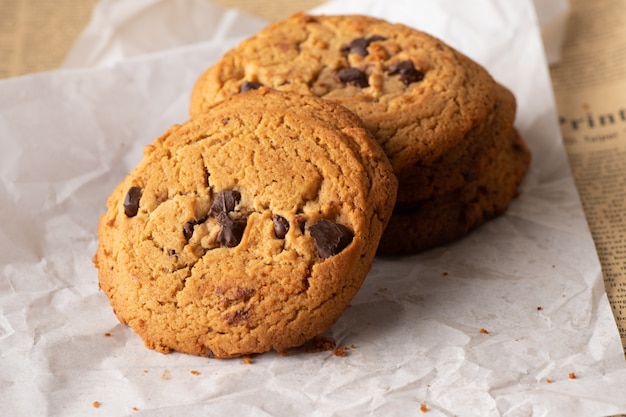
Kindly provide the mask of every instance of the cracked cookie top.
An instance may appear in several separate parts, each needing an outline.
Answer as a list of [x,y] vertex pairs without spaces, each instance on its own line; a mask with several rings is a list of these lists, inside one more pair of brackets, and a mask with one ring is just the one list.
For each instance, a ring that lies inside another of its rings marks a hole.
[[265,86],[281,90],[322,97],[342,104],[358,115],[382,146],[396,171],[418,164],[431,164],[459,145],[470,131],[480,125],[491,110],[496,100],[494,81],[484,68],[435,37],[400,24],[393,24],[377,18],[356,15],[334,16],[316,16],[297,14],[288,19],[270,25],[225,54],[222,58],[199,77],[192,92],[190,111],[191,115],[201,113],[213,103],[247,90]]
[[143,161],[114,189],[99,224],[99,245],[93,261],[99,270],[99,282],[120,321],[129,324],[150,348],[163,352],[174,351],[225,358],[298,346],[333,325],[357,291],[370,268],[382,232],[390,217],[398,185],[389,162],[379,145],[354,114],[341,106],[313,97],[256,87],[210,107],[208,111],[172,128],[145,149]]

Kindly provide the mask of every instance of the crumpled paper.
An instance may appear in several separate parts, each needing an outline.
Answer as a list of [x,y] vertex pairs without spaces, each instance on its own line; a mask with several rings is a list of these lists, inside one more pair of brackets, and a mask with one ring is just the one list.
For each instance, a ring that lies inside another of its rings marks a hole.
[[[495,0],[456,1],[398,0],[331,1],[315,12],[371,14],[432,32],[487,67],[497,80],[511,88],[519,101],[516,125],[534,153],[530,172],[506,215],[492,221],[457,242],[414,256],[376,259],[372,271],[349,308],[327,334],[347,353],[291,351],[285,358],[275,353],[252,356],[250,365],[238,360],[215,360],[179,354],[162,355],[145,348],[137,335],[117,322],[103,293],[98,291],[97,273],[90,261],[97,244],[96,225],[110,191],[141,158],[141,149],[173,124],[186,120],[190,88],[199,74],[230,47],[259,28],[254,24],[227,23],[258,20],[215,7],[205,18],[191,0],[170,16],[176,23],[193,14],[194,23],[209,19],[224,35],[182,47],[173,38],[178,22],[161,34],[175,45],[165,52],[137,53],[129,60],[122,44],[166,17],[163,1],[101,2],[123,18],[109,38],[121,42],[118,57],[95,68],[58,71],[0,81],[0,240],[0,403],[4,414],[13,416],[170,415],[373,415],[484,416],[604,416],[626,412],[626,367],[617,330],[604,289],[600,267],[562,145],[537,18],[529,1],[503,2]],[[153,19],[130,9],[141,4],[151,7]],[[135,25],[130,37],[120,35],[122,28]],[[152,42],[162,32],[152,31]]]
[[566,36],[567,25],[571,12],[571,6],[569,0],[533,0],[535,7],[547,61],[551,65],[558,63],[561,57],[561,49]]

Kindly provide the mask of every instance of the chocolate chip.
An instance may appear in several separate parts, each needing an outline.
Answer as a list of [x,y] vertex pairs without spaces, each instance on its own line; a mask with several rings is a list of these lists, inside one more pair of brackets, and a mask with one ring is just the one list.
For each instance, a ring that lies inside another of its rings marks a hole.
[[139,203],[143,192],[142,188],[136,186],[132,186],[128,191],[123,202],[124,211],[127,217],[133,217],[137,215],[139,207]]
[[368,44],[372,43],[373,42],[382,41],[386,40],[386,38],[380,35],[373,35],[367,38]]
[[345,53],[350,53],[357,54],[361,56],[365,56],[368,54],[367,49],[368,43],[365,38],[357,38],[352,40],[349,44],[343,47],[342,50]]
[[255,90],[260,88],[261,86],[261,84],[255,82],[247,81],[240,86],[240,93],[243,93],[251,90]]
[[408,61],[403,61],[390,67],[387,74],[391,75],[400,74],[400,80],[406,85],[423,80],[424,74],[420,71],[416,69],[413,62],[406,60]]
[[350,244],[353,238],[352,232],[346,227],[340,224],[334,223],[328,220],[320,220],[308,228],[311,235],[315,240],[319,255],[323,258],[327,258],[337,254]]
[[240,243],[244,233],[247,222],[246,218],[232,220],[226,212],[221,212],[218,217],[218,224],[222,227],[217,237],[217,242],[222,246],[231,248],[236,246]]
[[388,69],[388,74],[393,75],[407,71],[414,67],[414,65],[412,61],[403,61],[393,65]]
[[367,38],[362,37],[353,39],[349,44],[342,47],[342,52],[348,54],[356,54],[362,56],[368,56],[368,51],[367,49],[372,42],[385,40],[385,38],[379,35],[374,35]]
[[188,240],[193,236],[195,226],[204,223],[207,219],[206,217],[204,218],[193,221],[186,222],[183,226],[183,233],[184,237]]
[[218,217],[222,213],[232,212],[241,199],[241,195],[238,191],[232,190],[225,190],[216,194],[214,201],[210,209],[209,214],[210,217]]
[[239,309],[231,313],[224,314],[225,321],[230,325],[234,325],[250,320],[252,315],[250,309]]
[[177,255],[176,254],[176,250],[174,249],[169,249],[168,251],[168,255],[171,256]]
[[183,227],[183,234],[186,239],[187,240],[191,239],[191,238],[193,234],[194,228],[196,224],[195,222],[186,222]]
[[283,217],[279,215],[274,215],[272,218],[274,224],[274,228],[275,236],[279,239],[284,239],[288,231],[290,226],[288,221]]
[[369,85],[368,81],[367,76],[364,72],[357,68],[352,67],[350,68],[345,68],[338,71],[338,76],[340,81],[346,84],[353,85],[363,88]]

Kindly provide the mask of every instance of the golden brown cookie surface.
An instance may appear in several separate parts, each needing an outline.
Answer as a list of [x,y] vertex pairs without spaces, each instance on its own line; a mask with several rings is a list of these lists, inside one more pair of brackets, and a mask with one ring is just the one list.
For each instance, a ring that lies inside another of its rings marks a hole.
[[464,186],[435,198],[397,205],[393,215],[384,233],[379,246],[379,253],[387,254],[414,253],[450,242],[464,236],[487,221],[504,213],[518,193],[518,187],[522,181],[529,167],[531,157],[530,152],[516,130],[505,131],[498,139],[498,143],[485,161],[478,177]]
[[482,67],[436,38],[406,26],[366,16],[312,16],[299,14],[269,26],[227,53],[222,59],[200,76],[193,90],[190,108],[191,115],[201,113],[212,103],[259,85],[314,95],[340,103],[358,115],[383,147],[396,172],[417,163],[426,164],[432,163],[460,145],[469,131],[479,125],[492,109],[496,99],[494,81]]
[[481,179],[484,174],[488,161],[493,158],[493,154],[500,152],[503,144],[513,128],[516,112],[516,101],[511,91],[502,85],[496,84],[496,93],[497,99],[492,109],[481,123],[468,133],[462,144],[452,149],[432,164],[416,164],[395,172],[402,187],[398,191],[398,201],[400,205],[439,197],[464,187],[471,187],[473,182]]
[[[477,184],[492,183],[497,174],[509,179],[508,171],[494,172],[491,161],[503,157],[501,147],[512,133],[516,112],[515,98],[507,88],[496,83],[484,68],[435,37],[409,27],[366,16],[355,15],[317,16],[298,14],[286,20],[272,24],[227,53],[199,77],[193,90],[190,105],[191,114],[201,113],[209,104],[260,86],[318,96],[342,104],[359,116],[381,145],[391,162],[399,182],[397,207],[391,221],[395,232],[386,232],[382,248],[386,253],[419,251],[459,238],[491,215],[457,213],[464,210],[478,212],[477,206],[468,204],[468,195],[474,196]],[[480,206],[494,205],[506,207],[510,201],[502,201],[504,195],[511,199],[516,193],[490,193],[486,194]],[[510,153],[513,165],[528,167],[526,152]],[[406,207],[429,207],[422,220],[416,210],[408,216]],[[520,177],[507,184],[519,184]]]
[[357,117],[338,105],[311,97],[262,89],[237,96],[212,107],[210,111],[168,131],[145,150],[144,159],[118,186],[107,201],[108,210],[99,223],[99,245],[94,261],[99,270],[100,286],[109,298],[119,320],[130,325],[149,347],[164,352],[175,350],[191,354],[230,357],[298,346],[332,325],[355,294],[369,270],[381,235],[391,213],[397,185],[391,166],[379,146]]

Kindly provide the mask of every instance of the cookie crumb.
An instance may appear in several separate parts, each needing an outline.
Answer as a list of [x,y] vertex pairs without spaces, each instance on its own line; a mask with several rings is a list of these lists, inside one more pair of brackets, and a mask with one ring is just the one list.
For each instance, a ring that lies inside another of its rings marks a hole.
[[541,306],[537,306],[537,310],[540,311],[544,308]]
[[99,408],[101,405],[102,404],[98,401],[94,401],[92,404],[93,407],[95,408]]
[[545,382],[549,384],[552,383],[552,379],[550,378],[546,378]]
[[333,354],[336,356],[343,357],[347,356],[347,351],[346,353],[347,348],[341,347],[339,347],[333,351]]
[[570,372],[568,375],[568,378],[571,379],[576,379],[576,374],[574,372]]
[[252,360],[251,360],[250,356],[246,355],[242,358],[244,364],[248,365],[252,364]]
[[443,272],[442,274],[443,276],[447,276],[450,274],[447,272]]
[[485,334],[490,334],[488,333],[490,332],[485,329],[484,328],[480,328],[480,333]]
[[429,410],[428,406],[424,403],[421,403],[420,406],[420,411],[424,413],[428,411],[429,411]]
[[333,339],[323,336],[316,336],[308,342],[305,348],[305,352],[310,353],[317,353],[327,351],[334,351],[336,347],[336,343]]
[[196,370],[192,370],[189,372],[193,375],[200,375],[200,372]]
[[133,407],[132,410],[134,411],[138,411],[138,408],[137,407]]
[[108,332],[104,333],[105,338],[106,337],[109,337],[113,335],[109,332]]
[[161,379],[166,380],[171,380],[172,378],[170,371],[167,369],[165,369],[162,374],[161,377]]

